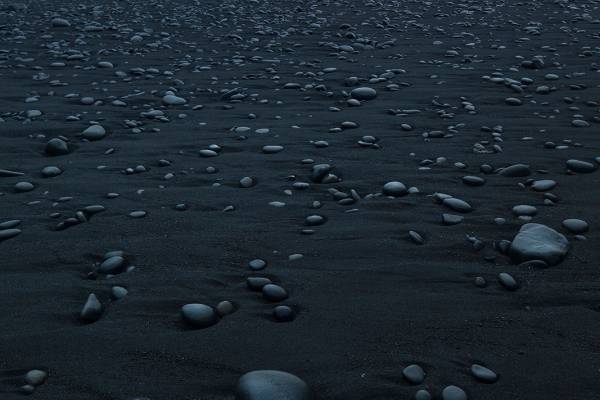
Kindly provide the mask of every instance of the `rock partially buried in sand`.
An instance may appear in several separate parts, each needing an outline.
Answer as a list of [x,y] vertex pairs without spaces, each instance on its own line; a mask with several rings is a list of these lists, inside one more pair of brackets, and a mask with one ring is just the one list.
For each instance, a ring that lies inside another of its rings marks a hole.
[[240,378],[238,382],[236,394],[236,400],[310,400],[312,397],[308,385],[302,380],[296,376],[286,372],[271,370],[258,370],[247,373]]
[[383,186],[383,194],[384,194],[388,196],[398,197],[406,195],[408,191],[406,187],[403,183],[396,181],[392,181],[387,183]]
[[48,141],[45,148],[45,153],[50,156],[64,155],[69,153],[69,149],[68,145],[64,140],[57,138],[53,138]]
[[442,393],[442,399],[445,400],[467,400],[468,398],[467,394],[464,391],[464,390],[459,387],[452,385],[445,387]]
[[211,307],[207,305],[203,304],[187,304],[182,307],[181,311],[182,319],[191,326],[195,328],[206,328],[211,326],[217,323],[219,318],[217,312]]
[[21,229],[10,228],[12,229],[4,229],[0,230],[0,242],[4,241],[5,240],[13,238],[17,236],[21,233]]
[[540,260],[544,261],[549,265],[555,265],[561,262],[568,253],[570,246],[566,237],[553,229],[541,224],[535,223],[529,223],[522,226],[519,232],[513,240],[509,252],[511,257],[515,262],[520,263],[533,260]]

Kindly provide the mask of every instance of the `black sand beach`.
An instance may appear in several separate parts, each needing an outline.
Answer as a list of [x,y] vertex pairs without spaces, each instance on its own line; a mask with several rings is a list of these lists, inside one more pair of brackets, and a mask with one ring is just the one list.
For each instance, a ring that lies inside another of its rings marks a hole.
[[[242,393],[237,380],[252,370],[278,370],[294,374],[307,384],[313,399],[382,399],[505,400],[589,400],[600,398],[600,212],[600,3],[596,1],[335,1],[215,0],[192,1],[0,1],[0,399],[94,400],[307,399],[309,395],[289,389],[288,396]],[[205,304],[199,319],[181,312],[185,304]],[[407,366],[419,365],[425,375],[412,382]],[[495,376],[474,374],[473,365],[485,366]],[[37,381],[24,378],[31,369],[43,371]]]

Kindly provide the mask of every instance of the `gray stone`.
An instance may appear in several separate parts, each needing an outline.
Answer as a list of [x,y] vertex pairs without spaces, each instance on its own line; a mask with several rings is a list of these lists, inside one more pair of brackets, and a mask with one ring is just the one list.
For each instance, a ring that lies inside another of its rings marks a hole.
[[425,378],[425,373],[422,368],[418,365],[412,364],[403,369],[402,374],[405,379],[412,384],[415,385],[421,384]]
[[587,222],[580,219],[565,219],[562,223],[563,227],[570,231],[571,233],[580,234],[587,232],[589,228],[589,226]]
[[383,194],[390,196],[398,197],[406,195],[408,191],[406,187],[403,183],[396,181],[392,181],[387,183],[383,186]]
[[448,385],[450,386],[445,387],[442,392],[442,399],[445,400],[467,400],[468,398],[467,394],[464,391],[464,390],[459,387],[452,385]]
[[94,322],[98,320],[102,314],[103,310],[103,306],[97,298],[95,294],[91,293],[89,296],[80,313],[80,317],[83,321],[88,322]]
[[495,382],[498,378],[497,374],[491,370],[481,365],[477,364],[473,364],[471,367],[471,372],[475,378],[483,382],[487,383],[491,383]]
[[99,140],[105,137],[106,136],[106,132],[105,128],[100,125],[95,124],[97,125],[92,125],[86,129],[82,132],[82,137],[88,140],[92,141]]
[[47,372],[42,370],[35,369],[27,372],[25,376],[25,382],[30,385],[34,386],[38,386],[42,384],[47,380],[48,374]]
[[236,393],[236,400],[310,400],[312,397],[308,385],[302,380],[296,376],[285,372],[273,370],[258,370],[247,373],[241,377],[238,383]]
[[182,319],[191,326],[195,328],[206,328],[211,326],[217,323],[219,318],[217,312],[211,307],[207,305],[203,304],[191,303],[193,304],[187,304],[182,307],[181,310]]
[[512,241],[509,253],[511,257],[515,262],[519,263],[532,260],[540,260],[544,261],[549,265],[555,265],[561,262],[568,252],[570,247],[569,243],[566,237],[553,229],[541,224],[533,223],[529,223],[522,226],[519,232]]
[[64,155],[69,153],[69,149],[68,145],[64,140],[57,138],[53,138],[48,141],[45,148],[45,153],[50,156]]
[[376,90],[372,88],[368,87],[359,87],[354,89],[353,89],[350,94],[352,98],[359,100],[371,100],[376,98],[377,94]]

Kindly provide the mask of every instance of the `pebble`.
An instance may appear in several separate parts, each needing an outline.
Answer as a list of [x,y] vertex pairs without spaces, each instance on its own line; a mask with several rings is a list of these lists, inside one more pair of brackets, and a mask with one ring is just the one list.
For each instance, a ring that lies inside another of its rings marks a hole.
[[513,260],[518,263],[534,260],[541,260],[552,266],[561,262],[569,251],[570,245],[566,237],[548,226],[541,224],[533,223],[529,223],[522,226],[519,232],[512,241],[510,248],[510,255]]
[[82,133],[82,137],[85,139],[92,141],[100,140],[104,138],[106,136],[106,132],[105,128],[100,125],[91,125],[91,126],[85,129]]
[[354,99],[361,100],[372,100],[376,98],[377,97],[377,93],[375,89],[368,87],[359,87],[354,89],[353,89],[350,94]]
[[85,322],[91,323],[99,320],[103,312],[103,307],[99,300],[97,299],[96,295],[92,293],[88,296],[87,300],[82,309],[80,313],[80,318]]
[[34,386],[38,386],[44,384],[49,374],[45,371],[37,369],[36,369],[28,371],[25,375],[25,382],[29,385]]
[[598,167],[594,164],[590,162],[573,159],[571,159],[566,162],[566,166],[568,170],[578,173],[591,173],[595,171]]
[[238,381],[236,392],[236,400],[310,400],[312,397],[311,392],[307,384],[302,380],[296,376],[286,372],[274,370],[257,370],[244,374]]
[[21,230],[20,229],[16,229],[12,228],[14,229],[1,229],[0,232],[0,242],[6,240],[13,238],[21,234]]
[[45,153],[50,156],[55,156],[64,155],[69,153],[69,149],[68,145],[64,140],[57,138],[53,138],[48,141],[45,148]]
[[566,229],[575,234],[581,234],[587,232],[589,228],[589,224],[587,222],[580,219],[566,219],[562,221],[562,226]]
[[288,298],[288,294],[286,290],[282,287],[276,284],[268,283],[262,287],[262,291],[263,297],[267,300],[271,302],[279,302],[284,300]]
[[189,325],[194,328],[206,328],[212,326],[218,322],[219,317],[216,311],[212,307],[208,306],[209,305],[193,303],[184,305],[181,309],[181,315],[183,320]]
[[275,320],[281,322],[289,322],[294,320],[295,318],[295,314],[294,310],[290,307],[285,305],[279,305],[274,308],[272,313]]
[[403,183],[396,181],[392,181],[387,183],[383,186],[383,194],[387,195],[388,196],[399,197],[408,194],[408,191],[406,187]]
[[14,188],[17,193],[22,193],[31,191],[35,189],[35,187],[32,183],[28,182],[19,182],[15,184]]
[[474,377],[480,381],[486,383],[493,383],[497,381],[498,377],[496,373],[489,369],[481,365],[477,364],[473,364],[471,367],[471,372]]
[[442,399],[445,400],[466,400],[469,398],[468,397],[464,390],[457,386],[452,385],[448,385],[450,386],[445,387],[442,392]]
[[425,373],[422,368],[418,365],[412,364],[403,369],[402,373],[404,378],[410,383],[414,385],[418,385],[422,383],[425,379]]
[[503,272],[498,275],[498,277],[499,281],[503,287],[504,287],[508,290],[512,291],[517,290],[519,286],[517,282],[514,277],[507,273]]

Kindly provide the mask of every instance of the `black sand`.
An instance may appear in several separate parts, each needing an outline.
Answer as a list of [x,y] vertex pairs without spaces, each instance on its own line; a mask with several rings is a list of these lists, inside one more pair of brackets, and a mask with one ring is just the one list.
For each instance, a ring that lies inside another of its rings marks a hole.
[[[600,152],[599,2],[589,1],[400,1],[363,3],[358,1],[86,1],[32,1],[27,9],[0,13],[0,169],[22,172],[24,176],[0,178],[0,221],[21,220],[19,236],[0,242],[0,399],[19,399],[24,374],[31,369],[48,370],[48,380],[30,396],[37,399],[234,399],[237,379],[250,370],[273,369],[291,372],[306,381],[318,399],[412,399],[418,389],[427,389],[437,400],[446,385],[461,386],[471,399],[586,400],[600,396],[600,322],[599,215],[600,173],[580,174],[567,171],[568,158],[596,163]],[[494,242],[512,239],[524,222],[510,212],[516,204],[534,205],[538,211],[532,220],[565,234],[572,246],[564,262],[544,269],[520,266],[494,248]],[[246,287],[247,276],[265,276],[286,289],[297,317],[291,322],[276,322],[271,315],[274,305]],[[233,302],[237,310],[207,329],[192,329],[180,320],[180,307],[191,302],[215,306],[224,299]],[[475,209],[459,225],[443,226],[441,213],[461,214],[431,201],[435,191],[465,199]],[[115,276],[89,274],[110,250],[124,250],[135,270]],[[377,98],[352,108],[346,103],[344,79],[353,76],[363,79],[359,85],[377,89]],[[327,184],[311,182],[308,159],[333,165],[342,182]],[[100,320],[85,325],[77,317],[89,293],[95,293],[106,308]],[[532,176],[512,178],[479,172],[481,163],[496,169],[517,163],[530,164]],[[106,207],[87,221],[58,231],[56,225],[90,204]],[[558,201],[544,204],[544,194],[530,189],[528,179],[555,179]],[[420,190],[403,197],[363,197],[378,192],[391,180]],[[511,79],[533,78],[522,94],[483,78],[498,72]],[[47,140],[63,135],[73,148],[69,155],[49,157],[43,153]],[[479,383],[469,372],[473,363],[485,365],[500,375],[496,384]],[[583,241],[560,226],[567,217],[583,219],[591,226]],[[412,386],[402,376],[402,369],[418,363],[427,374],[424,384]],[[370,40],[372,46],[342,53],[325,43],[353,45],[358,39],[344,38],[346,31]],[[78,136],[94,120],[109,132],[103,140],[88,142]],[[351,205],[338,205],[329,188],[360,193],[361,200]],[[187,105],[162,106],[161,97],[174,88]],[[506,271],[520,283],[517,291],[505,290],[496,277]],[[307,228],[303,219],[312,213],[328,217],[324,225]],[[139,116],[150,108],[164,111],[169,123]],[[482,176],[487,184],[474,188],[460,182],[464,175]],[[223,147],[217,157],[203,159],[198,153],[213,143]],[[110,301],[110,289],[117,284],[130,292],[123,300]],[[46,165],[60,166],[65,172],[51,179],[39,174]],[[542,69],[526,69],[521,62],[539,55],[545,61]],[[362,147],[356,143],[365,135],[376,136],[380,148]],[[268,261],[266,269],[253,273],[247,263],[257,257]],[[15,193],[14,185],[25,180],[37,186],[31,192]],[[233,87],[248,95],[237,102],[222,95]],[[503,126],[501,143],[481,128]],[[368,82],[369,78],[400,68],[388,81]],[[241,189],[237,181],[246,176],[257,178],[256,186]],[[419,246],[408,239],[410,229],[422,234],[426,242]],[[329,132],[344,121],[358,122],[359,128]],[[307,190],[293,190],[291,177],[311,184]],[[278,154],[262,154],[264,145],[284,145]],[[423,132],[442,131],[453,136],[425,139]],[[476,251],[465,235],[475,236],[486,246]],[[51,27],[56,16],[69,20],[71,27]],[[82,59],[66,60],[68,48],[83,52]],[[138,43],[129,39],[146,28],[154,29]],[[89,96],[103,103],[83,106],[79,98]],[[140,134],[125,125],[126,120],[140,121]],[[554,86],[549,95],[535,93],[539,85]],[[122,171],[144,164],[146,172],[127,174]],[[507,96],[522,99],[522,106],[506,105]],[[472,146],[481,141],[489,153],[475,153]],[[473,284],[476,275],[488,280],[484,289]],[[298,82],[306,90],[284,89],[284,84]],[[572,126],[580,113],[590,126]],[[130,73],[132,68],[157,68],[157,72]],[[26,110],[41,110],[43,115],[27,119]],[[104,30],[83,31],[92,20]],[[329,147],[317,148],[309,141],[327,140]],[[135,209],[148,212],[144,218],[130,218]],[[98,61],[110,61],[115,68],[97,68]],[[242,125],[252,129],[242,135],[231,130]],[[562,150],[543,146],[547,142],[568,146]],[[472,102],[476,111],[470,114],[461,102]],[[49,73],[48,80],[31,79],[37,73]],[[537,21],[538,34],[524,29]],[[110,104],[117,98],[127,103],[123,108]],[[303,259],[289,261],[290,254],[303,254]],[[80,115],[80,121],[65,121],[69,115]],[[271,201],[286,202],[285,207],[272,207]],[[413,114],[387,110],[421,110]],[[237,67],[233,57],[246,56]],[[442,119],[439,109],[454,116]],[[39,94],[37,103],[24,100]],[[174,209],[185,202],[187,211]],[[544,79],[550,72],[560,79]],[[385,90],[393,82],[399,90]],[[123,70],[129,79],[114,75]],[[107,200],[110,191],[121,195]]]

